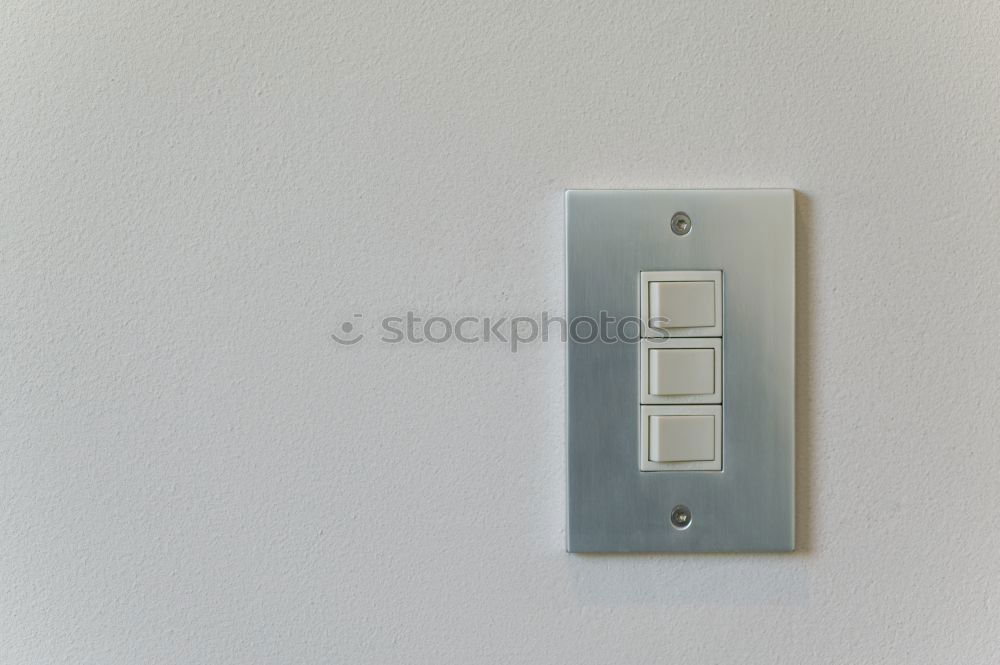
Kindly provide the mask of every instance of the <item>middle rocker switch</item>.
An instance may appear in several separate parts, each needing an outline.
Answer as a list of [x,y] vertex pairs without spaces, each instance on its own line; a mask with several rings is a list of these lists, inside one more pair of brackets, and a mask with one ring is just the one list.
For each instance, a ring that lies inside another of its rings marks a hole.
[[722,352],[720,339],[704,338],[698,339],[687,338],[683,339],[648,339],[640,341],[640,403],[645,404],[718,404],[722,402],[721,367]]

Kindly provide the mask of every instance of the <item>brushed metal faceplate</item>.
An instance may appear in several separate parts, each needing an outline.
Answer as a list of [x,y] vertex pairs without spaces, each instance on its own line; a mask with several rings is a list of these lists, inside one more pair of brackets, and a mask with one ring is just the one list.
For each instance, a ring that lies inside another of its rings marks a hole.
[[[794,549],[794,427],[795,227],[793,190],[571,190],[566,193],[566,297],[571,336],[567,344],[567,550],[571,552],[679,551],[684,552],[787,551]],[[576,320],[639,319],[638,273],[655,270],[721,270],[723,274],[723,466],[721,471],[641,472],[638,463],[639,429],[639,371],[634,326],[624,326],[625,339],[587,341],[586,325],[572,326]],[[671,525],[671,514],[678,505],[690,510],[689,527],[681,529]],[[671,229],[671,219],[680,211],[690,217],[691,229],[681,236]]]

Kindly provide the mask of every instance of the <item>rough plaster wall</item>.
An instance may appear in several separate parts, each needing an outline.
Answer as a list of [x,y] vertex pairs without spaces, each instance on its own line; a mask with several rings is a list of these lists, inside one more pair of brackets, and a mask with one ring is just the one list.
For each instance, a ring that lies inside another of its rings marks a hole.
[[[994,663],[1000,656],[1000,447],[998,443],[1000,168],[1000,10],[994,2],[848,3],[683,1],[634,3],[124,2],[6,2],[0,10],[2,354],[0,358],[0,663]],[[571,187],[796,187],[800,192],[799,552],[789,556],[571,556],[564,553],[563,347],[556,343],[529,345],[513,355],[502,345],[335,345],[329,335],[358,312],[365,331],[382,314],[504,315],[562,311],[562,190]]]

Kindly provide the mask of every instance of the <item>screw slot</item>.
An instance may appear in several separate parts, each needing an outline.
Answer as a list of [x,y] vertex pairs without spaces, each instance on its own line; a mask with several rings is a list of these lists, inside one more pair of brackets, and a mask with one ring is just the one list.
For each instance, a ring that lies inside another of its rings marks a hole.
[[691,526],[692,516],[690,511],[685,505],[677,505],[672,511],[670,517],[671,526],[679,530],[684,530]]
[[672,216],[670,224],[672,230],[677,236],[682,236],[688,234],[692,227],[692,222],[689,216],[683,212],[677,212]]

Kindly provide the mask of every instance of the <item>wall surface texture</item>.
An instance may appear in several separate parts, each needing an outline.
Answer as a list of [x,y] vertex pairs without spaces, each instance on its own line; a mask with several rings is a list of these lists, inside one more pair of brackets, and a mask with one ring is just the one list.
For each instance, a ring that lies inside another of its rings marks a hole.
[[[1000,8],[992,1],[910,3],[676,0],[637,2],[88,2],[5,2],[0,10],[2,168],[0,199],[0,662],[13,664],[478,663],[996,663],[1000,657],[1000,266]],[[562,312],[564,188],[795,187],[799,193],[798,552],[791,555],[577,556],[564,553],[563,345],[559,343],[391,344],[379,342],[378,320],[386,315],[525,316]],[[345,320],[366,337],[351,347],[334,342]]]

